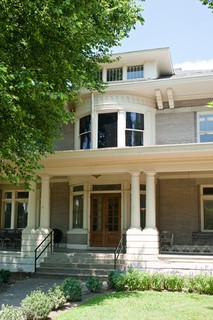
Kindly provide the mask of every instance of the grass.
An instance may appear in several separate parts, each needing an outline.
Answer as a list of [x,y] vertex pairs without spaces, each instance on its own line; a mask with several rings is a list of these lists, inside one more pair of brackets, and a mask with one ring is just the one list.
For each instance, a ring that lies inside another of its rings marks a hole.
[[159,292],[145,291],[143,292],[119,292],[100,295],[89,300],[79,306],[57,316],[53,320],[101,320],[110,320],[114,319],[119,320],[154,320],[152,319],[161,320],[208,320],[213,319],[213,296],[174,292],[176,293],[168,292]]

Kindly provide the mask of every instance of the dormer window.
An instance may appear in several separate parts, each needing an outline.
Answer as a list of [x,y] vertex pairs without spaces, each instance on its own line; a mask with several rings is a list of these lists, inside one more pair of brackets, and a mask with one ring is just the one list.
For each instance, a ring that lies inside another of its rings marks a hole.
[[200,113],[199,116],[198,120],[199,130],[199,142],[213,142],[213,113]]
[[91,115],[88,115],[80,119],[80,126],[79,130],[80,140],[80,149],[90,149],[91,145]]
[[143,65],[139,65],[135,66],[129,66],[127,69],[127,79],[131,79],[144,78],[144,74]]
[[123,69],[121,68],[113,68],[111,69],[107,69],[107,80],[108,82],[113,81],[119,81],[123,80]]
[[103,70],[101,69],[102,70],[98,70],[96,74],[97,75],[97,79],[100,81],[104,80],[103,79]]
[[126,146],[142,146],[144,143],[144,115],[139,113],[131,112],[126,112]]

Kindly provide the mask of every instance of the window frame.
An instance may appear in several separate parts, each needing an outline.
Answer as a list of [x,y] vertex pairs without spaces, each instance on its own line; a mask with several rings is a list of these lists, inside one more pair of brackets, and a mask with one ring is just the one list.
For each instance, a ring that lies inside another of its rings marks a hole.
[[[3,190],[2,193],[2,211],[1,226],[5,229],[23,229],[27,227],[28,211],[29,199],[29,192],[23,189],[18,189],[20,190]],[[21,203],[25,204],[27,209],[25,213],[27,214],[26,219],[26,225],[21,226],[23,227],[18,227],[18,223],[19,217],[18,212],[19,214],[18,208],[18,204]],[[5,212],[6,204],[7,204],[9,203],[11,204],[10,219],[10,227],[5,227]],[[18,198],[18,193],[22,193],[20,192],[27,193],[28,193],[28,197],[26,198],[22,197]],[[7,193],[11,193],[11,198],[7,198],[6,195]]]
[[[75,185],[73,186],[72,203],[72,230],[80,230],[84,229],[84,205],[85,207],[84,200],[84,186],[82,185]],[[81,227],[77,226],[74,226],[74,200],[76,196],[81,196],[82,198],[82,210],[81,215],[82,225]],[[79,188],[77,187],[83,187],[82,190],[78,190]],[[76,192],[75,190],[76,187]]]
[[123,67],[117,67],[115,68],[108,68],[107,71],[107,76],[106,74],[107,82],[123,81]]
[[[145,128],[145,117],[144,113],[134,112],[130,111],[126,111],[126,115],[125,120],[126,120],[125,129],[125,146],[127,147],[144,146],[144,142]],[[127,115],[128,113],[135,114],[143,115],[143,121],[142,125],[143,129],[127,128]],[[143,144],[141,145],[142,144],[138,145],[134,145],[136,144],[130,146],[126,144],[127,140],[126,140],[127,138],[127,132],[137,133],[136,132],[142,133],[143,140]]]
[[200,202],[201,210],[200,208],[201,212],[200,210],[201,216],[201,231],[204,232],[212,232],[213,234],[213,226],[212,229],[206,229],[204,228],[205,224],[204,218],[205,220],[204,213],[204,201],[207,200],[212,200],[213,202],[213,194],[209,194],[205,195],[203,192],[204,188],[213,188],[213,185],[201,185],[200,188]]
[[[144,79],[144,65],[140,64],[142,65],[127,66],[127,80],[142,79]],[[135,71],[136,72],[142,72],[142,76],[134,76]],[[129,71],[130,68],[140,68],[143,70],[139,70]],[[131,75],[131,77],[128,76]]]
[[[80,150],[87,150],[91,149],[91,138],[92,132],[91,123],[92,115],[90,114],[86,114],[88,115],[85,115],[81,117],[80,116],[79,123],[79,146]],[[81,120],[82,120],[87,117],[91,118],[90,119],[90,130],[88,130],[81,132]],[[82,137],[84,137],[88,136],[89,134],[89,148],[83,148],[81,147],[82,141]]]
[[206,112],[198,112],[197,115],[197,139],[198,143],[209,143],[213,142],[213,138],[212,141],[206,142],[202,142],[200,138],[201,137],[201,133],[203,132],[203,136],[204,135],[212,134],[213,136],[213,129],[209,131],[205,131],[201,131],[200,126],[200,117],[202,116],[206,116],[204,115],[208,116],[208,115],[213,117],[213,112],[210,111]]

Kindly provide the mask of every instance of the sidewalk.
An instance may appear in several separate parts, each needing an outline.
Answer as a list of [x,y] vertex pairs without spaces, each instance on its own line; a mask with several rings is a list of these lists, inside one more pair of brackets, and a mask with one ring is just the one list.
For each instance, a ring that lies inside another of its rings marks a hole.
[[19,279],[15,280],[14,283],[8,286],[6,291],[2,292],[0,292],[0,310],[2,304],[6,304],[16,306],[18,307],[23,299],[34,290],[40,290],[44,292],[47,292],[49,288],[56,284],[54,283],[59,284],[63,282],[63,279],[59,279],[43,278],[30,277],[23,279],[19,280]]

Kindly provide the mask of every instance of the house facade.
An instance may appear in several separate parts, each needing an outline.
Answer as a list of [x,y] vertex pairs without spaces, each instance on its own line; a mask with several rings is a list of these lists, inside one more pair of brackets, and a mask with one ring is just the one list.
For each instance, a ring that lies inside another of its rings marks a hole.
[[26,271],[33,271],[34,250],[51,230],[60,230],[62,235],[59,247],[76,250],[115,249],[123,233],[126,235],[126,266],[152,270],[187,272],[213,271],[213,110],[206,105],[213,100],[213,70],[199,71],[190,71],[174,70],[171,59],[169,48],[160,48],[119,54],[120,59],[112,64],[104,64],[99,75],[108,85],[104,93],[81,91],[81,102],[75,106],[75,123],[64,128],[63,139],[56,144],[56,152],[41,161],[45,166],[38,174],[38,183],[32,185],[34,191],[26,191],[22,185],[16,188],[6,183],[0,183],[1,193],[1,230],[21,230],[21,245],[19,249],[9,250],[7,242],[2,235],[0,266],[14,270],[20,268]]

